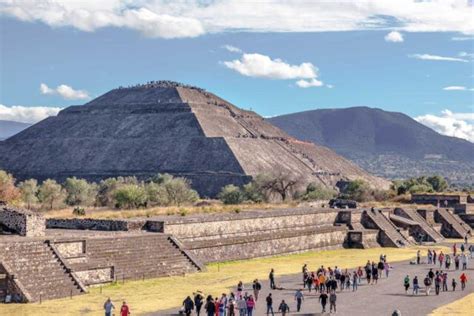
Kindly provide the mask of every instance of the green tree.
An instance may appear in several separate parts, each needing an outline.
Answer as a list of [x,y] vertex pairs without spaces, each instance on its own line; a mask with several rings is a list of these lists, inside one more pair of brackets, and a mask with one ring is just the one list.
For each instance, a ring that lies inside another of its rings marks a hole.
[[230,184],[225,186],[224,186],[218,196],[219,199],[225,204],[238,204],[242,203],[245,199],[245,195],[240,188],[234,185]]
[[20,191],[15,186],[15,181],[14,177],[10,174],[3,170],[0,170],[0,201],[2,201],[8,203],[12,203],[17,201],[20,197]]
[[41,203],[43,208],[50,208],[48,209],[58,208],[64,205],[64,201],[66,196],[66,194],[63,188],[56,181],[51,179],[48,179],[43,182],[39,188],[38,193],[38,198]]
[[114,207],[115,205],[114,195],[116,190],[123,186],[127,184],[134,184],[138,185],[138,181],[136,177],[119,177],[115,178],[108,178],[100,182],[98,186],[97,200],[97,204],[101,206],[109,206]]
[[267,201],[267,197],[264,191],[258,184],[256,181],[253,181],[248,183],[243,186],[244,199],[250,201],[257,203],[261,203]]
[[188,179],[182,178],[171,178],[162,183],[167,193],[170,205],[177,205],[179,206],[186,203],[193,203],[199,199],[199,195],[195,190],[191,189],[191,185]]
[[337,196],[337,192],[335,190],[327,188],[321,185],[314,183],[310,183],[307,187],[305,194],[302,197],[302,199],[307,201],[320,200],[328,200],[333,198]]
[[137,208],[146,206],[147,198],[147,194],[145,190],[143,185],[135,184],[124,184],[114,191],[114,196],[115,206],[118,208]]
[[168,193],[163,185],[154,182],[150,182],[145,185],[145,189],[147,194],[147,197],[149,204],[154,205],[165,206],[170,204]]
[[21,196],[21,200],[25,203],[26,203],[28,209],[30,209],[32,205],[38,203],[38,196],[37,198],[38,191],[38,187],[37,180],[35,179],[29,179],[22,182],[18,185],[20,192]]
[[415,184],[409,188],[409,192],[413,194],[414,193],[429,193],[433,192],[433,189],[431,185],[423,184]]
[[449,186],[447,180],[443,177],[438,175],[434,175],[427,178],[427,182],[431,185],[434,191],[439,192],[445,191],[448,187]]
[[85,179],[78,179],[75,177],[67,178],[64,184],[64,187],[67,193],[66,202],[69,205],[81,205],[86,206],[93,205],[95,202],[97,194],[97,184],[87,182]]
[[360,202],[364,202],[369,201],[373,199],[373,191],[370,187],[365,181],[361,180],[350,181],[349,183],[343,191],[343,193],[340,197],[350,199]]

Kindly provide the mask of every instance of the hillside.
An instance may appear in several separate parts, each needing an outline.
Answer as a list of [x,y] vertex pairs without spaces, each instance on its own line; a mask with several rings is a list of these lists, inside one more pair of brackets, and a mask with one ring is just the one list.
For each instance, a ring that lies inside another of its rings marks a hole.
[[31,124],[13,121],[4,120],[0,120],[0,140],[6,139],[31,126]]
[[325,147],[296,140],[255,113],[242,110],[226,101],[202,89],[167,81],[161,81],[132,87],[114,89],[84,105],[67,107],[54,117],[50,117],[0,143],[0,168],[8,170],[20,179],[33,177],[38,179],[53,178],[62,182],[69,175],[96,181],[109,177],[132,175],[144,179],[159,173],[168,173],[190,179],[194,188],[203,196],[215,196],[225,184],[242,185],[260,173],[288,175],[298,180],[301,189],[312,181],[332,188],[341,180],[363,179],[378,187],[387,187],[388,181],[372,176],[354,164]]
[[407,177],[425,174],[439,173],[447,177],[454,183],[474,183],[474,144],[462,139],[442,135],[416,121],[405,114],[366,107],[354,107],[341,109],[325,109],[308,111],[280,116],[269,119],[271,123],[281,128],[294,137],[329,147],[372,173],[389,178]]

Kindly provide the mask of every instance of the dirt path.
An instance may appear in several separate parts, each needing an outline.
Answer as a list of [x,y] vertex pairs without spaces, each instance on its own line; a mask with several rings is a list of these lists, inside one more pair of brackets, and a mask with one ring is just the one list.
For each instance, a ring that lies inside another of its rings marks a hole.
[[[461,271],[452,269],[448,270],[449,292],[441,292],[438,296],[434,294],[434,286],[429,296],[425,295],[424,289],[416,296],[410,294],[406,295],[403,288],[403,279],[408,274],[412,280],[416,274],[421,284],[430,267],[435,271],[437,267],[425,264],[417,265],[412,265],[407,261],[394,263],[388,279],[384,278],[380,279],[377,285],[367,285],[364,279],[362,284],[357,291],[338,291],[337,306],[337,314],[341,315],[362,316],[368,316],[390,315],[396,309],[400,310],[403,316],[412,316],[426,315],[439,307],[464,297],[474,291],[474,259],[470,259],[467,272],[469,281],[465,290],[461,292],[459,278]],[[279,277],[277,273],[277,284],[285,289],[269,291],[269,285],[267,281],[263,282],[263,290],[261,291],[254,316],[266,315],[266,308],[265,297],[271,292],[274,298],[274,307],[276,311],[281,300],[285,299],[290,305],[291,315],[326,315],[321,313],[321,308],[318,301],[319,294],[304,292],[305,299],[301,313],[296,313],[296,303],[293,298],[296,289],[302,287],[301,274]],[[459,282],[456,291],[452,293],[450,284],[453,277]],[[164,315],[176,315],[175,311],[160,312],[152,313],[147,316]],[[248,284],[247,289],[252,288]]]

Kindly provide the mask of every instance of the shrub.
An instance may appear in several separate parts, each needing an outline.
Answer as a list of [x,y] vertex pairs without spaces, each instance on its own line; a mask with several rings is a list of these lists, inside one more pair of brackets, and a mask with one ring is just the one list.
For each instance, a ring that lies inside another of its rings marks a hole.
[[38,193],[38,189],[37,180],[35,179],[29,179],[19,183],[19,188],[21,196],[21,200],[27,205],[27,208],[31,208],[31,206],[37,203],[38,203],[38,199],[37,195]]
[[145,190],[142,185],[134,184],[125,184],[116,189],[114,193],[114,200],[116,208],[137,208],[146,206],[147,199],[147,195]]
[[221,192],[219,193],[218,198],[225,204],[238,204],[244,201],[245,197],[244,194],[239,187],[235,186],[236,185],[229,184],[222,188]]
[[20,192],[15,186],[15,180],[12,175],[3,170],[0,170],[0,201],[6,202],[7,203],[11,203],[19,200],[21,196]]
[[168,179],[162,183],[166,192],[169,205],[175,205],[179,206],[183,204],[196,202],[199,198],[198,194],[195,190],[191,189],[191,186],[189,180],[182,178],[172,178]]
[[86,214],[86,212],[84,208],[80,207],[78,207],[78,206],[74,208],[72,213],[73,213],[74,216],[85,216]]
[[364,202],[368,201],[373,200],[373,192],[369,185],[365,182],[361,180],[356,180],[348,183],[341,195],[342,198],[354,200],[360,202]]
[[64,185],[67,194],[66,201],[67,205],[87,205],[85,206],[93,205],[95,202],[97,194],[97,185],[93,183],[89,183],[84,179],[78,179],[75,177],[67,178]]
[[314,183],[310,183],[307,187],[306,192],[301,198],[306,201],[324,200],[328,200],[333,198],[337,196],[337,192],[335,190],[327,188],[318,184]]
[[51,179],[48,179],[43,182],[39,188],[38,193],[38,200],[42,203],[42,207],[50,209],[62,207],[64,205],[64,201],[66,196],[66,194],[62,187],[56,181]]

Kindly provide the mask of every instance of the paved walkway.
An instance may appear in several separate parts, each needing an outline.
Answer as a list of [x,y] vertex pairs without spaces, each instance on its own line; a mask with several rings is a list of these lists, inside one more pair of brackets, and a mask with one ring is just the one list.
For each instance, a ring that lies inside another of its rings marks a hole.
[[[403,316],[426,315],[438,307],[445,305],[474,292],[474,259],[470,259],[468,270],[468,283],[466,289],[461,292],[459,277],[462,271],[450,269],[448,273],[449,286],[453,277],[459,282],[456,291],[441,292],[439,296],[435,295],[433,286],[430,296],[426,296],[423,289],[418,296],[411,295],[411,288],[408,296],[404,293],[403,280],[407,273],[412,280],[416,274],[422,287],[423,279],[432,266],[436,272],[435,265],[411,265],[408,261],[395,263],[388,279],[380,278],[377,285],[367,285],[363,279],[362,284],[356,292],[348,291],[338,291],[337,306],[337,314],[341,315],[362,316],[368,316],[390,315],[396,309],[400,310]],[[318,301],[318,294],[305,292],[305,299],[301,313],[296,313],[296,303],[293,298],[296,289],[302,287],[301,274],[279,277],[276,270],[277,284],[285,289],[269,291],[269,284],[265,281],[257,303],[257,308],[254,316],[266,315],[266,307],[265,298],[270,291],[274,298],[274,306],[275,312],[283,298],[290,305],[291,315],[329,315],[329,313],[322,314],[320,305]],[[176,315],[175,311],[152,313],[148,316],[163,315]],[[252,293],[251,286],[247,285],[248,292]],[[472,302],[472,310],[474,310],[474,302]],[[316,267],[308,267],[312,270]]]

